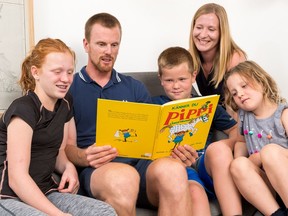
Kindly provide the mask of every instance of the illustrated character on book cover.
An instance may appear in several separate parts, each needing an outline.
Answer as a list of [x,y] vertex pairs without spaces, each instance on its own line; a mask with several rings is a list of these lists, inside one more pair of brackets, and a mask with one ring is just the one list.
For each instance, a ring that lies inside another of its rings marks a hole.
[[135,129],[131,129],[127,128],[125,129],[120,129],[115,132],[114,137],[115,137],[119,140],[125,142],[126,142],[133,137],[137,137],[137,134]]
[[173,146],[172,151],[175,147],[180,145],[180,144],[183,140],[186,133],[188,133],[190,137],[197,132],[198,128],[195,127],[198,122],[203,122],[205,123],[209,121],[209,116],[207,113],[195,118],[191,119],[188,123],[182,124],[177,124],[172,126],[171,124],[167,126],[165,126],[160,130],[161,134],[167,128],[169,128],[168,143],[174,142],[174,148]]

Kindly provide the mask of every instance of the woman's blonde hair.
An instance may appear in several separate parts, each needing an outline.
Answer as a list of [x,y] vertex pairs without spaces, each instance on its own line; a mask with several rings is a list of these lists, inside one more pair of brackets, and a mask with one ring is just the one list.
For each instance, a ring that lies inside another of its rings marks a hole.
[[214,60],[214,71],[213,77],[211,81],[215,85],[215,89],[223,79],[224,75],[227,71],[228,64],[229,64],[234,53],[237,52],[241,55],[244,55],[246,58],[246,53],[236,44],[232,38],[230,31],[228,19],[227,14],[223,6],[213,3],[209,3],[200,7],[196,12],[192,20],[190,32],[189,46],[189,50],[192,56],[194,64],[194,70],[199,72],[201,65],[201,58],[200,53],[195,45],[193,38],[193,30],[195,26],[195,23],[198,18],[203,15],[212,13],[216,15],[219,21],[220,35],[220,39],[218,49],[216,56]]
[[227,81],[230,76],[234,74],[238,74],[242,77],[252,86],[261,86],[263,90],[263,97],[266,99],[270,100],[272,102],[277,104],[286,102],[286,100],[280,96],[279,90],[277,85],[274,79],[262,68],[256,63],[252,61],[246,61],[240,63],[236,66],[227,72],[224,77],[224,85],[223,85],[225,96],[225,100],[226,106],[231,107],[233,111],[237,111],[238,107],[235,102],[232,95],[228,89],[227,86]]
[[46,38],[48,39],[43,39],[38,42],[36,46],[32,49],[30,53],[24,60],[22,64],[22,72],[21,77],[19,81],[19,83],[22,89],[23,93],[25,93],[30,90],[33,91],[35,90],[35,80],[31,73],[31,68],[32,66],[36,66],[37,68],[41,68],[45,60],[45,57],[49,54],[53,52],[57,52],[68,53],[73,57],[75,63],[75,54],[64,42],[59,39]]

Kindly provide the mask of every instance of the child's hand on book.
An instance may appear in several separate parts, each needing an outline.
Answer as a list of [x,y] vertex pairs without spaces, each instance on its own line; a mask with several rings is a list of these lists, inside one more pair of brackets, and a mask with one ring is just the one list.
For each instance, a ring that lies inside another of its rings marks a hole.
[[198,154],[196,150],[192,147],[189,145],[182,145],[184,146],[179,146],[174,149],[171,154],[172,157],[179,160],[187,166],[191,166],[196,160],[198,158]]
[[116,158],[118,154],[117,150],[109,145],[101,146],[92,145],[88,147],[85,152],[87,161],[91,167],[98,168],[105,164],[106,164]]

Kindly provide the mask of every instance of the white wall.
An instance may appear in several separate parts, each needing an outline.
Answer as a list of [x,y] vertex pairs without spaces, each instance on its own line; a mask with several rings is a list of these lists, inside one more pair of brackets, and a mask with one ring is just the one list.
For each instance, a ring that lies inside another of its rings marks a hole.
[[[157,71],[157,58],[161,51],[170,46],[182,46],[188,49],[188,40],[190,28],[190,23],[196,10],[203,4],[212,1],[202,0],[113,0],[108,1],[92,0],[52,0],[46,1],[38,0],[34,0],[34,16],[35,42],[42,38],[49,37],[57,37],[63,40],[76,51],[78,60],[77,67],[78,71],[86,62],[86,54],[82,46],[82,40],[84,36],[84,26],[87,19],[94,14],[100,12],[108,12],[114,15],[120,20],[123,30],[123,37],[119,55],[115,67],[120,72],[145,71]],[[288,15],[288,1],[284,0],[219,0],[214,2],[220,4],[225,7],[229,19],[232,35],[237,44],[247,52],[248,58],[257,62],[275,78],[279,85],[283,96],[288,98],[288,65],[286,52],[288,49],[288,29],[287,25]]]
[[0,27],[1,31],[0,36],[0,113],[7,109],[10,104],[13,100],[21,95],[21,89],[17,82],[18,82],[20,74],[20,66],[26,54],[26,41],[29,42],[28,35],[26,32],[27,23],[26,21],[24,0],[0,0]]

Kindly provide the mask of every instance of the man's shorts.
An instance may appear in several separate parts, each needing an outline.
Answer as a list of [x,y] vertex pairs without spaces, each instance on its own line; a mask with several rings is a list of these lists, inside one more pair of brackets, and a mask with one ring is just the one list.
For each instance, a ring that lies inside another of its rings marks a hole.
[[[145,208],[156,209],[156,207],[152,206],[148,200],[147,194],[146,191],[146,172],[148,167],[152,161],[150,160],[138,159],[134,159],[117,157],[117,158],[112,161],[112,162],[116,162],[128,164],[132,166],[138,171],[140,178],[139,192],[137,202],[137,207]],[[80,169],[78,171],[79,175],[80,187],[78,194],[84,195],[86,196],[93,197],[90,186],[91,176],[95,168],[87,167],[88,168]]]

